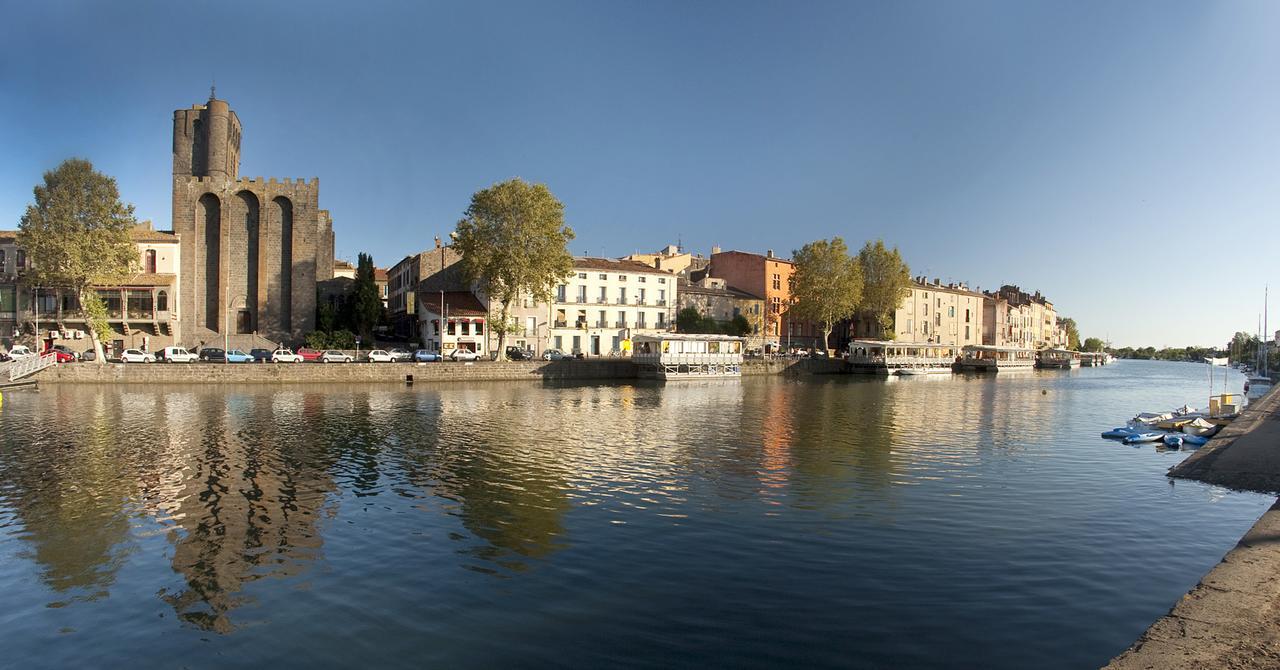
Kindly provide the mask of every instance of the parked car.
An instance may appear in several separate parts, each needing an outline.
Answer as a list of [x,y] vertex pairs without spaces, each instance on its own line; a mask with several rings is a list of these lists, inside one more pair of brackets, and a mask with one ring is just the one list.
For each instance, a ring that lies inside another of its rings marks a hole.
[[249,363],[254,361],[252,356],[238,349],[233,349],[225,353],[225,358],[228,363]]
[[405,349],[399,348],[390,350],[390,353],[394,361],[399,362],[408,362],[413,360],[414,354]]
[[413,359],[418,362],[437,362],[443,360],[440,354],[424,349],[419,349],[413,353]]
[[533,351],[516,346],[508,346],[505,351],[508,359],[514,361],[525,360],[529,360],[533,358]]
[[136,349],[125,349],[120,356],[120,362],[125,363],[155,363],[155,358],[151,352],[146,352]]
[[272,351],[264,348],[253,348],[249,353],[254,363],[267,363],[272,361]]
[[28,357],[36,355],[31,349],[24,345],[15,345],[9,350],[8,354],[11,360],[21,360]]
[[[71,360],[81,360],[81,354],[75,351],[68,346],[63,344],[53,344],[51,349],[62,353],[70,357]],[[59,362],[65,362],[60,355]]]
[[380,362],[394,362],[395,359],[391,353],[387,351],[379,349],[368,351],[366,358],[369,362],[375,363]]
[[297,354],[301,356],[304,361],[313,362],[320,362],[324,351],[304,347],[298,350],[297,349]]
[[353,362],[353,357],[338,350],[327,350],[322,353],[319,359],[322,363],[340,362],[345,363],[349,363]]
[[226,360],[225,355],[226,353],[224,349],[213,347],[204,347],[199,350],[198,359],[205,362],[216,362],[220,363]]
[[162,349],[155,354],[155,360],[168,363],[189,363],[197,361],[200,358],[195,354],[182,347],[170,346]]
[[96,361],[97,353],[93,348],[90,348],[81,353],[81,361]]
[[302,356],[288,349],[278,349],[271,354],[271,361],[274,363],[300,363],[305,360]]
[[551,348],[544,351],[542,356],[543,360],[553,361],[566,360],[571,357],[560,349]]
[[69,353],[61,349],[51,348],[42,353],[47,354],[53,354],[56,358],[57,363],[75,362],[76,360],[74,353]]
[[451,359],[455,361],[475,361],[480,358],[479,354],[474,351],[460,348],[455,350],[450,356]]

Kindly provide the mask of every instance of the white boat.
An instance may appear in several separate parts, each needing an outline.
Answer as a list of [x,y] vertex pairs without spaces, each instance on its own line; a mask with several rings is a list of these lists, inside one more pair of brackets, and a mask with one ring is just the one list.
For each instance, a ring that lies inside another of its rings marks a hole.
[[1215,432],[1217,429],[1217,425],[1207,421],[1202,418],[1197,418],[1192,421],[1182,425],[1181,429],[1183,433],[1191,435],[1202,436]]
[[1037,367],[1041,368],[1056,369],[1066,369],[1080,367],[1081,363],[1081,356],[1080,352],[1063,349],[1042,349],[1038,354]]
[[1229,357],[1207,357],[1203,360],[1208,364],[1215,366],[1222,366],[1224,367],[1228,365],[1229,361]]
[[945,344],[870,340],[854,340],[848,346],[848,360],[851,372],[886,375],[950,374],[957,358],[957,347]]
[[963,370],[984,371],[996,372],[1023,369],[1031,369],[1035,366],[1036,353],[1034,349],[1011,347],[1000,347],[988,345],[969,345],[962,348],[960,359],[956,362],[956,367]]

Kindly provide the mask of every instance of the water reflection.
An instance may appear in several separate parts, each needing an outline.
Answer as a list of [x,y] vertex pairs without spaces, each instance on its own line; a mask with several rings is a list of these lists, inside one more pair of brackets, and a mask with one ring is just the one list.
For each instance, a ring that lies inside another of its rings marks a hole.
[[[1117,562],[1177,595],[1179,569],[1193,582],[1208,566],[1181,558],[1197,550],[1210,563],[1239,535],[1209,508],[1253,511],[1237,499],[1179,484],[1176,492],[1162,483],[1165,455],[1099,442],[1094,424],[1109,425],[1119,405],[1172,406],[1198,388],[1199,376],[1167,394],[1104,369],[1078,374],[907,380],[765,378],[661,385],[487,384],[430,387],[58,388],[6,398],[0,442],[0,554],[25,560],[0,562],[0,584],[11,604],[8,625],[77,627],[80,643],[189,653],[196,639],[225,653],[305,638],[323,658],[353,659],[347,646],[364,639],[384,664],[427,650],[437,665],[502,665],[553,639],[580,665],[618,664],[617,649],[658,649],[649,660],[691,656],[690,639],[734,650],[729,665],[763,664],[783,650],[812,649],[814,665],[845,665],[869,649],[867,659],[1000,658],[1001,649],[1040,649],[1005,666],[1085,665],[1104,658],[1083,657],[1041,632],[1050,625],[1119,644],[1133,638],[1115,624],[1143,626],[1170,601],[1163,590],[1133,594],[1133,579],[1111,574]],[[1106,611],[1107,625],[1084,626],[1096,610]],[[37,585],[21,582],[21,568],[39,576]],[[794,614],[760,620],[762,610]],[[1159,573],[1137,569],[1159,561]]]

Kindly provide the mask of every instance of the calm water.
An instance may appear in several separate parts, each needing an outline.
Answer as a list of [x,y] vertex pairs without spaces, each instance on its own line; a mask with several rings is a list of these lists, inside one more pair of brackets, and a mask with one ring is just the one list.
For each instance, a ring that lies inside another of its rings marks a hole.
[[1097,434],[1137,412],[1205,401],[1208,383],[1203,365],[1124,361],[1107,368],[947,379],[747,379],[742,382],[597,386],[487,383],[441,387],[57,388],[5,394],[0,422],[0,666],[298,667],[370,664],[420,667],[719,666],[1079,668],[1097,666],[1119,652],[1215,564],[1272,500],[1164,478],[1165,470],[1186,455],[1101,441]]

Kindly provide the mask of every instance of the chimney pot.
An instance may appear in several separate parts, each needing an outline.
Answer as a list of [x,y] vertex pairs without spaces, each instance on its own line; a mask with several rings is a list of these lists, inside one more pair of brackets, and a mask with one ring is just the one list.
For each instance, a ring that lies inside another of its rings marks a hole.
[[774,256],[774,252],[772,249],[768,249],[770,250],[767,250],[767,257],[769,258],[773,258]]

